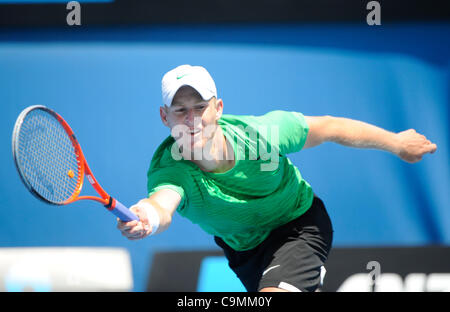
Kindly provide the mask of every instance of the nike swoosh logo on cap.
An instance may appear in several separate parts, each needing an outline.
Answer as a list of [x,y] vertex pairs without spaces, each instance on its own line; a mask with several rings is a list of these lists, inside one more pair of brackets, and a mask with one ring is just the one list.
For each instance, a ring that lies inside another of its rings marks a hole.
[[175,78],[179,79],[183,78],[185,76],[189,74],[183,74],[185,75],[178,76]]

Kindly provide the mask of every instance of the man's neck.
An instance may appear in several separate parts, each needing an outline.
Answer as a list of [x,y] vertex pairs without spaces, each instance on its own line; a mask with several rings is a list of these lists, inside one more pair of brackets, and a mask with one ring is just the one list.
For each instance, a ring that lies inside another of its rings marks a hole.
[[225,172],[229,170],[234,167],[235,162],[234,151],[231,143],[226,138],[220,126],[219,126],[214,136],[211,140],[206,146],[210,146],[210,148],[204,152],[208,153],[208,157],[204,157],[200,160],[195,160],[193,157],[191,161],[197,165],[201,170],[206,172],[221,173]]

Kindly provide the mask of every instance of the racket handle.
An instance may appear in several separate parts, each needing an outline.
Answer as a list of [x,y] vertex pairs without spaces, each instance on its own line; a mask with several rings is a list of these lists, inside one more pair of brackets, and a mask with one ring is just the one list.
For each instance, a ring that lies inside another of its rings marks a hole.
[[110,203],[111,203],[110,207],[106,206],[104,206],[120,219],[126,222],[135,220],[139,222],[139,218],[125,206],[118,201],[119,200],[113,199],[111,197]]

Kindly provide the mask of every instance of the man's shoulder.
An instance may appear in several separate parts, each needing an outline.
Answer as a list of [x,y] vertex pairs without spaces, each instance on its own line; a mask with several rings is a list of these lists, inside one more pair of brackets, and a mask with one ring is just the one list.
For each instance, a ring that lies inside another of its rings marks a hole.
[[157,148],[152,157],[150,166],[150,170],[153,170],[177,166],[181,164],[180,160],[182,156],[176,153],[177,149],[174,148],[175,141],[172,136],[168,136]]
[[298,116],[297,118],[296,114],[301,114],[301,113],[283,110],[273,110],[262,114],[254,115],[241,115],[227,114],[223,114],[219,122],[220,124],[231,125],[254,126],[276,124],[282,124],[292,119],[297,121]]

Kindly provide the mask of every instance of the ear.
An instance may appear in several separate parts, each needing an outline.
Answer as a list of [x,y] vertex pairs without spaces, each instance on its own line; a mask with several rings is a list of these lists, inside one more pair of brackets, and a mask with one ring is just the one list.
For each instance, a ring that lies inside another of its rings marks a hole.
[[223,111],[223,103],[222,99],[218,99],[216,102],[216,121],[220,119],[222,115]]
[[164,125],[170,128],[169,123],[167,119],[167,114],[166,107],[161,106],[160,109],[160,116],[162,121]]

